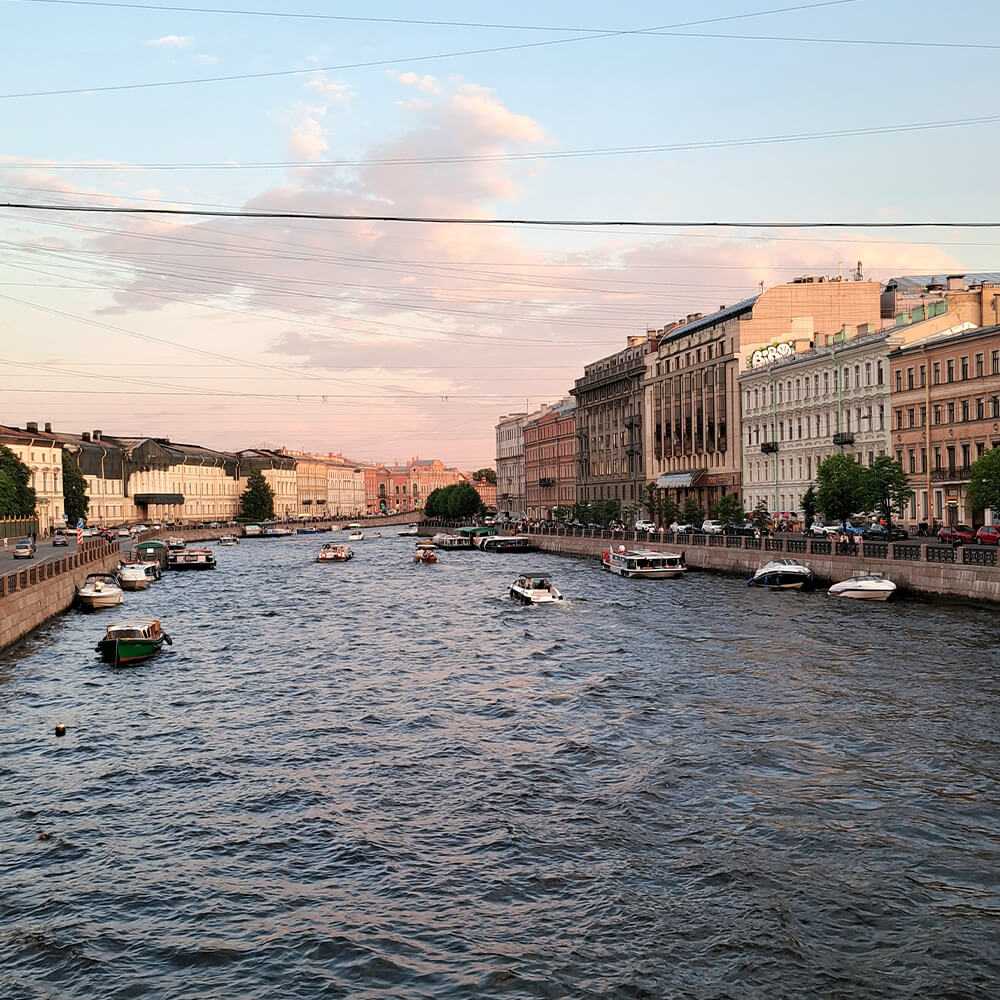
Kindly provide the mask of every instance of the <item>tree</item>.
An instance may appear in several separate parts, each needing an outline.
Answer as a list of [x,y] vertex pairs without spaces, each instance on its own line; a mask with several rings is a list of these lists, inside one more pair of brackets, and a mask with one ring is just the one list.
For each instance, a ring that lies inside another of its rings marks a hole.
[[766,501],[760,499],[749,516],[749,520],[758,531],[762,533],[767,530],[771,517]]
[[485,481],[488,483],[495,485],[497,482],[497,475],[495,470],[491,468],[484,468],[476,471],[472,476],[478,481]]
[[818,497],[814,486],[810,485],[802,497],[801,502],[804,518],[804,529],[807,533],[815,520],[818,507]]
[[866,492],[863,474],[864,470],[851,455],[835,454],[818,465],[817,472],[817,499],[825,517],[843,525],[851,514],[866,506]]
[[676,502],[669,495],[665,494],[660,500],[656,511],[659,517],[659,522],[661,526],[665,525],[668,526],[678,520],[680,510]]
[[74,524],[80,519],[86,519],[89,507],[89,498],[86,492],[86,483],[82,473],[79,468],[66,451],[62,453],[64,511],[67,521]]
[[447,516],[454,519],[476,516],[484,509],[479,493],[468,482],[462,482],[444,488],[444,499]]
[[654,519],[658,516],[660,501],[659,490],[655,483],[651,482],[646,485],[644,492],[644,505],[650,519]]
[[966,492],[970,509],[975,510],[991,509],[995,516],[1000,516],[1000,448],[994,448],[972,463],[970,471],[970,482]]
[[31,478],[31,470],[9,449],[0,444],[0,517],[17,518],[34,518],[36,507],[36,491],[29,485]]
[[714,517],[721,522],[724,529],[730,526],[742,526],[746,521],[746,513],[737,495],[724,493],[716,505],[714,512]]
[[437,488],[430,493],[426,499],[424,505],[424,512],[429,517],[436,517],[444,515],[444,511],[442,497],[443,489]]
[[589,502],[583,501],[584,502],[577,501],[572,508],[572,513],[573,519],[584,525],[591,523],[595,520],[595,514]]
[[691,524],[699,527],[705,519],[705,513],[703,509],[696,498],[692,496],[688,496],[685,500],[682,508],[681,519],[687,524]]
[[900,463],[886,456],[881,456],[873,461],[871,466],[863,470],[862,479],[865,506],[877,510],[885,516],[890,539],[893,510],[903,511],[913,495],[908,479]]
[[242,520],[255,521],[267,520],[274,517],[274,493],[260,470],[252,470],[248,476],[247,487],[241,497]]
[[594,510],[595,519],[599,524],[607,525],[611,522],[618,519],[620,514],[620,502],[616,500],[604,500],[595,505]]
[[564,522],[570,518],[572,514],[572,507],[564,505],[560,505],[553,508],[552,513],[553,519],[560,522]]

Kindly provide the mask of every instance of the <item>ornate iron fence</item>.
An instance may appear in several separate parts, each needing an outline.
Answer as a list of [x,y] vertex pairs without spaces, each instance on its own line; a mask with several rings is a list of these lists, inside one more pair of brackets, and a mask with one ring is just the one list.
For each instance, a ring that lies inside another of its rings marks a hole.
[[811,542],[811,553],[818,555],[830,555],[832,551],[832,542],[828,540],[813,539]]
[[926,561],[940,563],[955,563],[957,560],[957,552],[955,548],[951,546],[926,545]]
[[786,539],[786,549],[788,552],[803,553],[807,552],[807,543],[805,539]]
[[784,551],[784,539],[768,538],[765,541],[765,549],[768,551]]
[[727,535],[725,538],[727,548],[742,548],[743,546],[744,536],[732,535]]
[[891,557],[896,560],[919,561],[921,557],[921,545],[917,544],[895,543],[891,543]]
[[969,546],[962,546],[962,564],[967,565],[994,566],[997,564],[997,547]]
[[725,543],[725,537],[721,535],[708,535],[708,545],[711,547],[723,547]]
[[867,558],[876,559],[889,559],[888,543],[880,542],[864,542],[860,553]]

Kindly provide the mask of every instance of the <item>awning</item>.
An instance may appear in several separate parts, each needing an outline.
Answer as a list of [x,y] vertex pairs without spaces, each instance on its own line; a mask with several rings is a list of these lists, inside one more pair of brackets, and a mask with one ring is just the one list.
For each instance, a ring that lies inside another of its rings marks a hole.
[[152,494],[137,494],[133,497],[135,504],[142,506],[147,506],[151,504],[158,505],[180,505],[184,503],[184,497],[180,494]]
[[697,470],[690,472],[664,474],[658,477],[656,484],[659,488],[685,488],[690,487],[699,483],[704,474],[704,470]]

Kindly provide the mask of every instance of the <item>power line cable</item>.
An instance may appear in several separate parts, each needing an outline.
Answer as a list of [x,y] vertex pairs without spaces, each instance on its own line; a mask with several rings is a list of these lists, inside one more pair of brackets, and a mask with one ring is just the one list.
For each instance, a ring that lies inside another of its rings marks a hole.
[[0,203],[0,208],[17,209],[41,212],[77,212],[120,215],[125,214],[290,220],[411,223],[442,225],[530,226],[537,227],[569,226],[595,228],[632,227],[656,228],[819,229],[829,228],[846,229],[949,228],[1000,228],[1000,222],[986,221],[957,222],[951,221],[888,222],[884,221],[762,221],[620,220],[576,220],[388,215],[364,215],[336,213],[241,210],[219,210],[66,204],[62,205],[19,202]]

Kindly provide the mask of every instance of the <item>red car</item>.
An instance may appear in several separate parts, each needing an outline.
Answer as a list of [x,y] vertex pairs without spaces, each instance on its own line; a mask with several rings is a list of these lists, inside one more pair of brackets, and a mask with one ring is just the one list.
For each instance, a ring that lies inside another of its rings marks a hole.
[[997,545],[1000,540],[1000,525],[984,525],[977,530],[976,535],[976,541],[980,544]]
[[944,526],[938,532],[938,537],[939,541],[956,545],[972,543],[975,539],[975,533],[971,527],[961,524],[956,525]]

